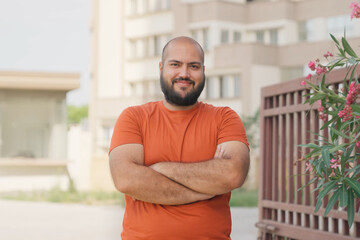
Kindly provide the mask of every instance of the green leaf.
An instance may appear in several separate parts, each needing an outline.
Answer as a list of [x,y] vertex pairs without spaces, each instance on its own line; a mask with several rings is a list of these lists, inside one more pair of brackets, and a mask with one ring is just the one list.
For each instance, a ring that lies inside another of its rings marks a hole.
[[348,191],[348,204],[347,209],[348,221],[349,227],[350,229],[353,223],[355,210],[354,209],[354,196],[352,191],[350,191],[352,190]]
[[314,155],[314,156],[318,156],[321,154],[315,154],[318,153],[322,150],[320,149],[316,149],[312,151],[303,157],[306,159]]
[[311,83],[312,82],[308,82],[306,83],[314,89],[317,89],[318,87]]
[[323,93],[320,93],[315,95],[309,99],[310,104],[312,104],[318,100],[320,100],[324,99],[327,95]]
[[353,110],[360,112],[360,106],[357,104],[352,104],[350,105]]
[[325,186],[324,189],[319,193],[318,198],[319,199],[325,198],[323,197],[331,190],[332,190],[337,183],[335,180],[331,180],[333,181],[329,181],[326,186],[326,184],[325,183],[326,188]]
[[[350,78],[350,80],[351,82],[354,77],[354,75],[357,65],[359,64],[355,61],[357,60],[353,60],[356,62],[350,64],[355,64],[353,67],[353,68]],[[352,57],[351,59],[353,59]]]
[[328,153],[333,153],[343,148],[348,144],[346,143],[340,145],[336,145],[328,151],[330,152]]
[[330,35],[330,36],[336,44],[336,45],[340,46],[340,45],[336,38],[331,34]]
[[337,201],[340,195],[341,190],[339,188],[338,190],[334,192],[334,193],[329,200],[327,206],[325,210],[324,216],[328,216],[327,215],[331,209],[332,209],[334,205]]
[[340,53],[339,56],[341,57],[345,57],[345,51],[339,46],[337,46],[338,49]]
[[314,182],[319,178],[315,177],[313,178],[305,185],[299,188],[297,191],[300,191],[304,188],[314,183]]
[[355,180],[351,178],[347,178],[348,177],[344,178],[344,179],[354,191],[354,192],[360,199],[360,183]]
[[344,36],[342,39],[342,44],[344,48],[345,52],[346,52],[351,56],[357,58],[358,58],[358,57],[347,41]]
[[333,131],[332,132],[337,134],[335,135],[338,135],[344,138],[349,139],[350,139],[350,137],[339,131],[333,127],[330,127],[331,130],[329,131]]
[[330,167],[330,158],[328,149],[323,149],[322,152],[322,156],[324,160],[325,164],[329,169]]
[[360,173],[360,165],[356,165],[355,167],[351,169],[347,172],[346,176],[353,173],[353,176],[358,176],[356,175]]
[[320,208],[322,204],[322,197],[321,200],[318,196],[316,206],[314,212],[316,213]]
[[317,149],[321,149],[321,147],[313,143],[308,143],[310,144],[302,144],[297,146],[303,147]]
[[344,183],[340,189],[340,207],[346,207],[348,203],[348,192],[346,188],[346,186]]
[[328,121],[322,126],[320,130],[322,130],[329,126],[329,125],[335,121],[340,117],[336,116],[334,117]]

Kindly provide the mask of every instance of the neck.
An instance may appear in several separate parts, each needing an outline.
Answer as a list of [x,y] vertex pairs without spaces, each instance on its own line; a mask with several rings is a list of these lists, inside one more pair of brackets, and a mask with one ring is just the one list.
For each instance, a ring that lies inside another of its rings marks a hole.
[[165,100],[163,100],[163,103],[165,107],[169,110],[174,111],[180,111],[189,110],[193,108],[197,105],[198,102],[195,103],[195,104],[187,106],[181,106],[175,105],[170,103]]

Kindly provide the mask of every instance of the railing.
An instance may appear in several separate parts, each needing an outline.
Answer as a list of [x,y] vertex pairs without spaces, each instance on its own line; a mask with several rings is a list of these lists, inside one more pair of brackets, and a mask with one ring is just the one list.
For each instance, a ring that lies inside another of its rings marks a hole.
[[[298,239],[315,240],[324,239],[328,240],[353,239],[360,238],[360,217],[358,212],[360,204],[358,198],[355,205],[356,211],[353,227],[349,229],[347,222],[347,214],[345,210],[341,210],[334,207],[326,217],[323,216],[328,200],[326,197],[323,205],[318,212],[314,213],[318,191],[313,191],[315,186],[310,186],[298,191],[301,187],[309,181],[311,176],[305,173],[305,162],[297,161],[309,151],[297,145],[312,142],[317,138],[310,132],[320,132],[323,136],[328,137],[328,129],[320,130],[320,122],[316,108],[304,103],[305,99],[304,95],[310,91],[299,84],[303,79],[294,80],[270,86],[262,89],[261,98],[261,108],[260,119],[261,123],[260,164],[259,217],[259,221],[256,225],[260,230],[262,239]],[[328,74],[326,82],[332,85],[334,89],[340,89],[347,69],[339,69]]]

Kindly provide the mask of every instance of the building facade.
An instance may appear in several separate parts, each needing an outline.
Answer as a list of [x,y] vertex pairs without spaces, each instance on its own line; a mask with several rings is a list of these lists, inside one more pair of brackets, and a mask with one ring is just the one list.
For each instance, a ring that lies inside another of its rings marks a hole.
[[253,115],[259,107],[261,87],[304,76],[308,73],[306,65],[309,61],[321,57],[326,51],[335,51],[335,46],[330,40],[329,32],[338,37],[342,36],[346,26],[346,35],[350,42],[358,41],[360,36],[360,23],[350,21],[349,12],[350,0],[209,0],[109,0],[105,1],[93,0],[91,28],[93,35],[92,54],[92,94],[90,106],[90,123],[91,127],[93,156],[99,164],[105,159],[115,122],[118,116],[125,107],[163,98],[160,88],[158,66],[162,49],[165,43],[173,37],[184,35],[194,37],[203,47],[205,52],[206,86],[201,96],[201,100],[217,106],[230,106],[242,117]]
[[11,191],[20,190],[27,191],[48,189],[55,186],[64,187],[68,181],[67,172],[67,124],[66,101],[66,93],[79,87],[80,74],[50,73],[20,72],[6,72],[0,72],[0,191]]

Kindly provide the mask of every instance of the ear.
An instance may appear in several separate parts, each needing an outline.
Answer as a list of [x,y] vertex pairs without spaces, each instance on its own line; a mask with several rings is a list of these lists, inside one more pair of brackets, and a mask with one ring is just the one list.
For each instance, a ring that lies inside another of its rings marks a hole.
[[161,60],[159,63],[159,67],[160,73],[163,69],[163,64]]
[[203,72],[205,72],[205,65],[203,65]]

